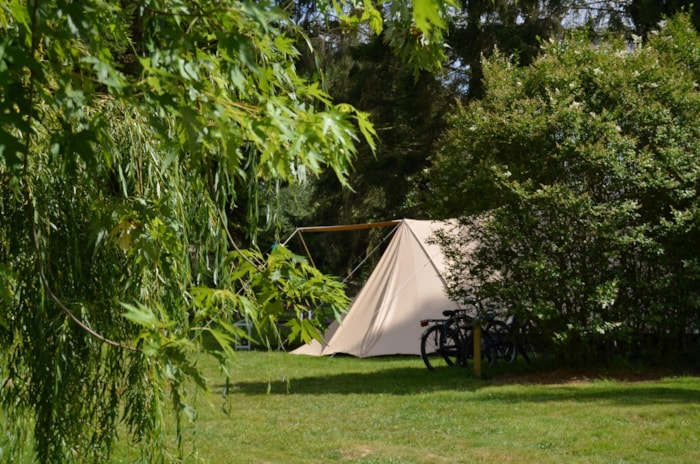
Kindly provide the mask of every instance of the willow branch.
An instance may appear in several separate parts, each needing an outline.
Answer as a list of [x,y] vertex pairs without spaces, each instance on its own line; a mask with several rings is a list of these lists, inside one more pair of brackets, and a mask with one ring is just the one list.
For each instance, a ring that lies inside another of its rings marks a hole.
[[256,263],[245,254],[236,243],[229,231],[227,226],[227,222],[223,216],[221,211],[218,207],[216,208],[219,219],[222,223],[224,230],[229,241],[234,250],[238,252],[241,257],[261,273],[265,271],[265,263],[260,264]]
[[43,263],[41,257],[39,241],[36,229],[36,222],[32,231],[34,240],[35,250],[37,258],[39,276],[43,288],[50,298],[72,321],[89,334],[96,339],[107,345],[134,352],[140,352],[141,350],[137,348],[117,342],[106,337],[97,332],[79,319],[55,294],[50,287],[44,271]]

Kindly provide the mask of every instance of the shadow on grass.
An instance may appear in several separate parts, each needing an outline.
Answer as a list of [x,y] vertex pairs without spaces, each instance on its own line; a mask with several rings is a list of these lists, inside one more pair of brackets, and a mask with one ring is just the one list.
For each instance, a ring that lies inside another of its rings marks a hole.
[[474,378],[469,370],[462,368],[445,368],[430,372],[426,369],[406,367],[407,368],[392,368],[365,373],[348,373],[332,374],[321,376],[292,377],[287,379],[269,382],[234,382],[229,389],[232,393],[255,394],[284,394],[307,395],[334,394],[378,394],[407,395],[425,392],[448,391],[475,391],[483,385],[483,381]]
[[437,392],[456,393],[461,401],[494,401],[510,403],[560,401],[572,401],[576,402],[599,401],[625,405],[676,403],[700,404],[700,378],[692,377],[663,380],[630,381],[622,380],[599,381],[593,382],[587,378],[578,378],[562,383],[502,383],[495,379],[478,380],[469,370],[461,368],[445,368],[432,371],[416,368],[390,368],[368,373],[346,373],[293,378],[269,382],[244,382],[232,384],[229,388],[230,394],[317,395],[349,394],[362,395],[410,395]]

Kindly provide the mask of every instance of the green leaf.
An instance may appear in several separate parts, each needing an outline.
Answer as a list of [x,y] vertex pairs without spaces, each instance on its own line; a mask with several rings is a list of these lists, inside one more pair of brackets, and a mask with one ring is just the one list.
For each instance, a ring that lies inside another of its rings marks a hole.
[[384,23],[381,13],[377,8],[375,8],[373,3],[368,0],[363,1],[363,6],[364,10],[362,14],[361,21],[369,24],[371,29],[373,33],[378,35],[382,32]]
[[416,27],[421,32],[430,36],[435,28],[440,29],[445,29],[445,21],[441,14],[442,8],[442,4],[441,0],[413,0],[413,15]]
[[170,324],[160,320],[153,310],[150,308],[141,304],[132,305],[127,303],[120,303],[121,305],[126,311],[122,316],[130,321],[149,329],[162,328],[168,327]]
[[[207,330],[214,338],[223,351],[228,355],[231,356],[233,355],[233,348],[236,343],[237,339],[233,336],[216,329],[211,328]],[[243,335],[247,337],[247,334]]]
[[97,81],[113,90],[120,90],[126,88],[126,83],[122,74],[115,69],[112,64],[104,61],[96,57],[90,56],[86,56],[81,59],[81,62],[92,65],[93,70],[97,79]]

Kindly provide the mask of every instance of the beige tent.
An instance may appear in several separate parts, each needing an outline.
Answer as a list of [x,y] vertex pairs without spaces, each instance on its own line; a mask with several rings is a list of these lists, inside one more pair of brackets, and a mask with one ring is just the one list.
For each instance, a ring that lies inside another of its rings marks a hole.
[[[424,221],[403,219],[380,224],[394,227],[391,240],[375,269],[353,302],[341,323],[334,322],[324,336],[324,344],[314,341],[295,350],[291,353],[319,356],[340,353],[350,354],[359,357],[400,354],[420,354],[421,319],[442,317],[442,310],[459,307],[458,303],[451,301],[445,294],[443,273],[446,268],[439,245],[426,243],[436,230],[451,227],[449,222]],[[357,226],[334,226],[330,228],[307,228],[311,231],[341,230],[345,227],[361,228]]]

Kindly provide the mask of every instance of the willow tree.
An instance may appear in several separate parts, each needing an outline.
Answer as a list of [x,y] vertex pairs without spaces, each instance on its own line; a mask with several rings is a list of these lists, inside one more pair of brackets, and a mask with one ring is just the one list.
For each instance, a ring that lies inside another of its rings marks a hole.
[[[212,353],[224,361],[240,334],[233,322],[245,318],[262,330],[284,310],[300,311],[323,306],[336,316],[346,302],[341,286],[280,246],[267,254],[241,247],[230,238],[229,212],[241,207],[237,193],[255,182],[293,182],[330,168],[344,182],[359,140],[374,144],[374,130],[364,114],[345,104],[335,105],[316,82],[304,80],[295,71],[299,31],[286,13],[265,2],[177,0],[75,1],[12,0],[0,6],[0,347],[0,391],[5,427],[0,443],[1,458],[15,461],[28,451],[40,462],[107,462],[121,421],[142,451],[143,461],[162,461],[182,453],[182,418],[191,410],[185,385],[207,386],[193,359],[206,338],[215,341]],[[443,26],[438,2],[416,2],[415,23],[424,41],[423,60],[436,45]],[[164,449],[163,420],[168,406],[174,410],[180,448],[172,454]],[[307,339],[317,334],[316,321],[291,318],[291,335]],[[360,18],[380,30],[383,20],[368,1]]]

